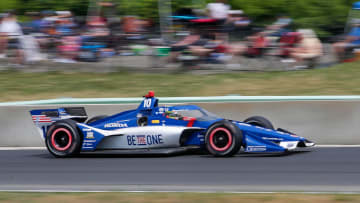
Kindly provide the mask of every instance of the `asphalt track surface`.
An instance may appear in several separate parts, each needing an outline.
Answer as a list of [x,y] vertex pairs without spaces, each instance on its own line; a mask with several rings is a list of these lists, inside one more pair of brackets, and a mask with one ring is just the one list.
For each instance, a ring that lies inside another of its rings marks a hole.
[[20,150],[0,151],[0,190],[84,191],[185,191],[250,192],[287,192],[291,191],[298,192],[360,192],[360,148],[343,148],[315,148],[308,152],[293,153],[285,156],[277,155],[255,155],[243,154],[230,158],[216,158],[206,155],[162,156],[134,156],[114,154],[85,154],[75,158],[61,159],[54,158],[45,150]]

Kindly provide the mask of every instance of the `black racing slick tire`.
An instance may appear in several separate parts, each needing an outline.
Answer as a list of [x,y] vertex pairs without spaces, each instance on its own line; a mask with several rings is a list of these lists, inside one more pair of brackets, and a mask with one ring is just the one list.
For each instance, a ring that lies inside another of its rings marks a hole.
[[49,152],[56,157],[60,158],[71,157],[79,154],[82,146],[82,137],[78,129],[75,121],[70,119],[58,121],[52,124],[47,132],[46,137],[46,146]]
[[274,130],[274,127],[272,123],[267,119],[263,117],[259,116],[254,116],[252,117],[251,117],[245,120],[244,123],[246,123],[252,125],[261,127]]
[[105,115],[98,115],[100,116],[96,116],[91,118],[87,121],[86,120],[86,124],[90,124],[97,121],[105,118],[109,116]]
[[211,126],[208,129],[205,136],[205,140],[206,148],[210,154],[216,157],[229,157],[234,155],[239,152],[242,145],[243,136],[241,130],[234,124],[227,120],[223,120],[215,123]]

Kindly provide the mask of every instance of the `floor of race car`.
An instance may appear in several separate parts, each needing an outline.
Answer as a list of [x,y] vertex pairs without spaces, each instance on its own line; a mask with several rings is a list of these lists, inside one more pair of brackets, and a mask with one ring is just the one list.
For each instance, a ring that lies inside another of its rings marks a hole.
[[127,155],[132,156],[130,155],[139,156],[171,156],[187,154],[193,153],[198,154],[202,154],[205,152],[202,150],[197,146],[190,146],[188,147],[171,148],[153,149],[144,149],[124,150],[115,150],[117,149],[112,150],[106,149],[108,150],[98,150],[91,152],[82,152],[80,156],[91,156],[106,155],[104,156],[111,155]]
[[0,190],[44,190],[49,191],[53,190],[100,191],[126,190],[165,191],[239,191],[243,192],[272,191],[339,192],[360,192],[360,163],[358,157],[360,153],[360,148],[356,147],[320,148],[316,147],[310,152],[301,152],[284,155],[258,155],[242,154],[229,158],[215,158],[209,155],[157,156],[130,156],[122,154],[88,153],[75,158],[61,159],[56,159],[45,150],[14,150],[8,151],[0,150]]

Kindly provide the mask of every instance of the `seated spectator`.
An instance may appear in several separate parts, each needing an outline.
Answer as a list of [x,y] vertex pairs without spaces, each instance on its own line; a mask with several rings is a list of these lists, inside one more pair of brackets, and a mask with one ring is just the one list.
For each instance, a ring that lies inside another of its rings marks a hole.
[[[294,48],[298,46],[298,45],[303,39],[302,34],[298,32],[287,32],[280,37],[280,39],[275,42],[272,42],[272,46],[275,47],[274,51],[269,53],[267,54],[277,56],[284,58],[289,58],[291,53]],[[289,61],[287,60],[285,59],[285,61]],[[271,38],[268,39],[271,40]]]
[[190,29],[190,34],[180,41],[176,43],[171,46],[171,54],[169,60],[170,61],[174,61],[183,51],[188,50],[193,51],[194,54],[201,55],[205,55],[211,51],[203,46],[206,44],[207,40],[201,38],[201,36],[197,29],[193,28]]
[[343,41],[336,43],[333,46],[337,56],[340,61],[344,59],[347,52],[350,51],[351,51],[357,48],[360,48],[360,21],[358,20],[357,20],[354,25],[354,26],[350,32],[345,38]]
[[322,45],[320,41],[317,37],[314,31],[310,29],[305,29],[301,30],[298,30],[299,33],[301,33],[301,38],[297,46],[291,50],[291,51],[290,55],[299,63],[301,63],[305,61],[310,61],[316,59],[322,55],[323,53],[323,49]]
[[249,17],[244,14],[242,10],[230,10],[228,13],[228,19],[226,25],[226,31],[230,32],[232,37],[232,39],[238,40],[242,40],[243,39],[250,34],[251,30],[251,21]]
[[280,15],[277,20],[276,22],[275,22],[271,25],[266,28],[268,35],[274,37],[281,37],[283,34],[291,31],[290,27],[293,21],[291,18],[285,15]]
[[26,16],[31,19],[31,20],[23,25],[23,29],[28,31],[26,32],[29,33],[40,33],[41,31],[41,17],[39,12],[29,12],[25,13]]
[[88,34],[95,37],[103,37],[108,36],[110,35],[110,31],[107,26],[106,18],[99,16],[90,16],[88,22],[87,21],[88,29]]
[[80,46],[80,44],[81,40],[79,36],[67,36],[62,38],[61,43],[58,47],[59,58],[55,60],[56,62],[69,63],[73,63],[77,62],[75,60],[78,56],[81,44]]
[[264,32],[259,32],[254,35],[248,37],[248,48],[246,51],[245,55],[249,56],[250,57],[258,57],[262,56],[269,43],[269,42]]

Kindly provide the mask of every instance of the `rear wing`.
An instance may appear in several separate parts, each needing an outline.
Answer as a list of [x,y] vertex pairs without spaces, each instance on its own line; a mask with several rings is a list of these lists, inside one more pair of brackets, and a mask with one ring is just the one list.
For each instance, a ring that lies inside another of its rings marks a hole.
[[69,108],[48,109],[43,109],[31,110],[30,112],[33,121],[43,138],[45,138],[48,127],[53,123],[60,120],[68,119],[72,119],[78,122],[84,122],[86,121],[88,117],[86,113],[85,108],[81,107],[67,107]]

